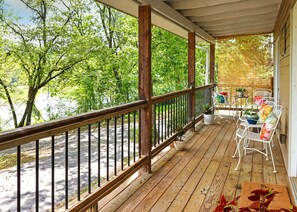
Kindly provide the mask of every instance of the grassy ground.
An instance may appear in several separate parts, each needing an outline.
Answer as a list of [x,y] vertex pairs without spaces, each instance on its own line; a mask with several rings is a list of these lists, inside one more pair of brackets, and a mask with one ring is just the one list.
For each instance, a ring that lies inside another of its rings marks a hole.
[[[6,169],[10,167],[16,166],[17,164],[17,157],[16,153],[12,154],[9,154],[0,156],[0,170]],[[21,164],[31,162],[35,160],[35,158],[34,156],[23,153],[21,153]]]

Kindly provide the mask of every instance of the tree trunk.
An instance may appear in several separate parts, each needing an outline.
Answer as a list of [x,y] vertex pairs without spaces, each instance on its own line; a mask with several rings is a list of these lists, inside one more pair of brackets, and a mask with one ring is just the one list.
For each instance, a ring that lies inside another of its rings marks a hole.
[[12,114],[15,128],[17,128],[18,124],[17,123],[17,116],[15,110],[14,105],[13,103],[8,89],[4,82],[0,79],[0,83],[4,89],[6,97],[8,101]]
[[27,126],[31,124],[32,112],[33,107],[34,103],[38,90],[38,89],[31,87],[29,87],[28,95],[28,99],[27,101],[25,110],[21,120],[19,124],[18,123],[18,127],[23,127],[25,125]]

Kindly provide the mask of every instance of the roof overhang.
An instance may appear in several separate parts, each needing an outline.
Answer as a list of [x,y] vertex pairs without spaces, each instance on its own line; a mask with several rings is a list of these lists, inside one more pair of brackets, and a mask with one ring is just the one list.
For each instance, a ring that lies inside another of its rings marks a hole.
[[195,32],[197,36],[197,42],[206,41],[210,43],[215,43],[215,40],[228,37],[234,37],[269,33],[273,32],[276,20],[282,0],[97,0],[97,1],[136,17],[138,16],[138,5],[150,5],[152,9],[152,24],[169,31],[182,37],[187,38],[189,32]]
[[135,17],[138,17],[138,5],[151,5],[152,9],[152,24],[187,39],[188,37],[188,32],[195,32],[197,36],[196,37],[196,42],[204,42],[206,41],[210,43],[214,43],[215,39],[210,35],[201,29],[179,13],[165,3],[161,1],[144,1],[122,0],[97,0],[97,1],[121,11]]

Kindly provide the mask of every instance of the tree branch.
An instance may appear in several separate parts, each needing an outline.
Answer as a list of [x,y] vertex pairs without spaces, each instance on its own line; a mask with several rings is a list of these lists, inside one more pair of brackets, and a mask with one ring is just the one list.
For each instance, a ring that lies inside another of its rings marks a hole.
[[5,92],[6,97],[8,101],[12,114],[15,128],[17,128],[18,124],[17,123],[17,116],[15,110],[14,105],[11,98],[10,94],[8,90],[8,88],[4,82],[3,82],[1,78],[0,79],[0,84],[3,88]]

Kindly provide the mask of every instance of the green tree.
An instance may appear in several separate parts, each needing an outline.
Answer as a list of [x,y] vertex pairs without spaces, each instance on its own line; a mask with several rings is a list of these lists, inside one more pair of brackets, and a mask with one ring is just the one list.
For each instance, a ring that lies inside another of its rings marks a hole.
[[272,76],[272,65],[271,52],[270,35],[261,35],[257,36],[249,36],[226,40],[222,40],[218,43],[217,54],[219,69],[218,74],[219,72],[218,78],[220,84],[230,86],[243,86],[250,87],[262,85],[270,85],[270,79],[268,78]]
[[90,43],[88,38],[93,35],[90,33],[82,33],[84,28],[78,25],[76,26],[72,23],[78,23],[83,21],[83,17],[76,11],[77,7],[82,7],[80,1],[62,2],[64,9],[60,9],[53,0],[20,0],[32,12],[32,23],[29,25],[23,25],[19,23],[18,19],[14,18],[6,13],[1,18],[2,26],[4,33],[4,47],[7,51],[4,58],[6,65],[8,62],[15,64],[20,72],[23,80],[23,84],[27,89],[26,106],[20,121],[18,122],[14,107],[14,102],[10,101],[12,93],[9,89],[11,78],[5,76],[11,71],[6,67],[2,72],[0,84],[5,91],[5,95],[8,100],[13,116],[15,127],[19,127],[31,124],[32,113],[34,106],[34,102],[38,91],[54,79],[68,71],[72,70],[74,66],[85,60],[96,44]]

